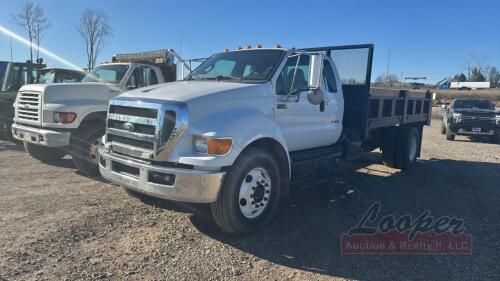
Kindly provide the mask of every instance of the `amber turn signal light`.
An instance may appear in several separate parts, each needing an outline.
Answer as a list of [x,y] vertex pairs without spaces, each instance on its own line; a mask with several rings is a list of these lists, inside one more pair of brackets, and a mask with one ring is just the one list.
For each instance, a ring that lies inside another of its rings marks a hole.
[[232,139],[226,139],[208,139],[208,154],[215,155],[224,155],[228,153],[232,147],[233,141]]

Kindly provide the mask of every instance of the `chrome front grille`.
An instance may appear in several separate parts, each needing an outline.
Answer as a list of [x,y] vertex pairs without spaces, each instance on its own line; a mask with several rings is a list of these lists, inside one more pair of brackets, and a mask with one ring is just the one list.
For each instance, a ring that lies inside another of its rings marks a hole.
[[16,105],[16,110],[15,115],[17,120],[24,123],[39,124],[41,120],[40,121],[41,111],[41,94],[34,92],[19,92],[18,95]]
[[164,160],[183,130],[187,127],[187,113],[186,106],[182,103],[166,101],[148,100],[134,100],[119,98],[111,99],[109,107],[107,121],[106,146],[112,151],[118,153],[149,160]]

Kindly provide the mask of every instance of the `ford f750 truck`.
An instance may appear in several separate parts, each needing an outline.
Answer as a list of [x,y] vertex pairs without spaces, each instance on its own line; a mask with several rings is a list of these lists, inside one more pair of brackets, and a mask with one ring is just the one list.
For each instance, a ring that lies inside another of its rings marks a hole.
[[86,75],[80,83],[43,84],[25,85],[20,89],[14,106],[15,110],[14,124],[12,128],[12,137],[24,142],[25,149],[33,157],[43,162],[49,163],[57,160],[70,153],[74,163],[78,170],[84,174],[92,176],[99,174],[97,148],[105,131],[106,121],[106,115],[109,99],[126,91],[138,88],[176,80],[177,69],[175,63],[181,61],[179,56],[172,50],[155,51],[130,54],[118,54],[114,56],[112,62],[99,65]]
[[411,93],[407,91],[370,91],[370,85],[373,45],[361,45],[302,49],[258,48],[223,52],[212,56],[181,81],[130,91],[110,100],[104,146],[99,149],[99,163],[101,174],[110,181],[123,187],[135,196],[145,195],[187,202],[209,203],[215,221],[222,230],[238,235],[246,235],[257,231],[270,221],[281,197],[287,197],[292,189],[321,183],[335,177],[335,168],[341,161],[360,159],[362,152],[381,148],[383,159],[386,165],[404,170],[410,168],[420,154],[423,125],[430,125],[431,103],[430,93]]

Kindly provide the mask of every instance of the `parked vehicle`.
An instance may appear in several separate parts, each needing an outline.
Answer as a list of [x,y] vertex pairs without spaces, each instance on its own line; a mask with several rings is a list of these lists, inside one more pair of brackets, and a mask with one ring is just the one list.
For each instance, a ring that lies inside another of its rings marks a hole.
[[180,61],[173,49],[133,54],[119,54],[114,56],[112,63],[105,63],[96,67],[83,78],[81,83],[41,84],[23,86],[20,90],[15,105],[15,123],[12,127],[12,135],[18,140],[23,141],[26,151],[33,157],[43,162],[52,162],[61,158],[68,153],[72,155],[73,161],[78,170],[84,174],[93,176],[98,174],[97,155],[97,148],[101,143],[101,138],[105,131],[106,119],[106,113],[109,99],[125,91],[176,80],[177,69],[175,60]]
[[38,71],[36,79],[34,84],[41,84],[64,83],[73,83],[80,82],[87,73],[82,70],[77,70],[57,68],[45,68]]
[[362,152],[382,148],[385,165],[405,170],[411,168],[420,153],[423,126],[430,124],[430,93],[411,93],[407,91],[370,91],[370,85],[373,45],[361,45],[303,49],[261,48],[230,51],[214,55],[197,68],[184,80],[127,92],[110,100],[105,145],[99,149],[101,175],[110,181],[123,187],[135,196],[146,194],[155,197],[187,202],[210,203],[212,214],[219,227],[228,232],[238,235],[246,235],[257,231],[271,220],[280,199],[289,195],[291,189],[314,185],[330,180],[335,174],[334,169],[339,162],[361,158]]
[[451,101],[450,105],[443,108],[445,110],[441,128],[441,133],[446,135],[446,140],[454,140],[456,135],[464,135],[469,137],[473,140],[478,140],[485,138],[493,142],[498,141],[500,133],[500,112],[495,112],[495,108],[494,104],[487,100],[483,99],[474,99],[458,98]]
[[38,71],[46,66],[41,63],[32,63],[29,61],[25,63],[4,61],[0,61],[0,137],[2,139],[11,139],[11,126],[13,122],[14,110],[13,105],[18,91],[23,85],[34,83],[37,76],[37,71]]

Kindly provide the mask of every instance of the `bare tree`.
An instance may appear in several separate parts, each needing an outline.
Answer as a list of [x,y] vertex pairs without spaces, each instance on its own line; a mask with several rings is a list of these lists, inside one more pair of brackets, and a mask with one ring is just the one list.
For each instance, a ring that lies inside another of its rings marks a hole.
[[398,76],[394,74],[389,74],[388,76],[385,74],[381,74],[383,75],[379,75],[376,79],[375,82],[380,85],[391,86],[395,86],[393,85],[399,82],[399,80]]
[[498,72],[496,67],[491,67],[488,74],[489,80],[492,84],[497,85],[500,81],[500,73]]
[[77,26],[77,30],[84,40],[85,41],[87,57],[87,67],[89,71],[94,68],[98,56],[105,44],[106,39],[112,36],[112,30],[109,24],[107,15],[101,11],[92,9],[86,9],[80,20],[79,24]]
[[16,15],[11,15],[15,23],[22,27],[27,33],[30,44],[30,61],[33,61],[33,50],[32,46],[34,36],[35,22],[34,17],[36,6],[32,1],[21,2],[21,11]]
[[39,52],[41,40],[42,38],[45,34],[46,30],[50,27],[50,23],[46,17],[44,11],[40,6],[36,5],[34,11],[34,31],[34,38],[37,48],[36,57],[38,62],[39,58]]

